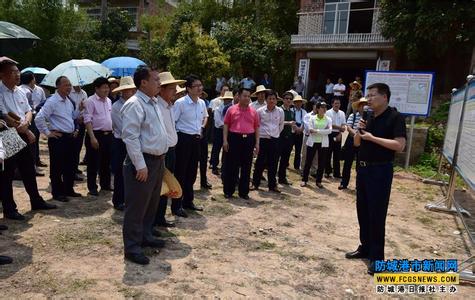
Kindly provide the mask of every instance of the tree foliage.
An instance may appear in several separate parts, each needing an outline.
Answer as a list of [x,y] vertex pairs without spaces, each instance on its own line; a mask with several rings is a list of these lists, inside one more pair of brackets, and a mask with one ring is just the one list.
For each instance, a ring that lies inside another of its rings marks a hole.
[[183,77],[191,73],[196,74],[203,80],[205,84],[213,84],[216,74],[226,73],[229,68],[229,56],[222,52],[216,40],[210,37],[208,34],[200,32],[200,27],[195,23],[186,23],[181,26],[180,34],[175,45],[167,50],[167,56],[170,58],[169,65],[170,70],[179,77]]
[[400,0],[396,1],[388,0],[381,0],[381,21],[383,35],[388,38],[394,38],[395,47],[403,54],[407,54],[409,58],[417,60],[432,59],[430,54],[434,54],[435,57],[442,57],[451,49],[461,49],[469,47],[473,47],[475,38],[475,6],[473,1],[465,0],[432,1],[428,0]]

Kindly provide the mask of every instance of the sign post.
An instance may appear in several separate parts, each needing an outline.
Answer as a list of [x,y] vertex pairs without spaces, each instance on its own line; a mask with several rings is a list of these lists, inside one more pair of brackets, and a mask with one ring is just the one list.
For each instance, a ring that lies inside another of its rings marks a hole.
[[300,59],[299,61],[298,76],[301,76],[304,83],[304,86],[303,97],[306,97],[306,93],[308,88],[308,80],[310,63],[310,59]]

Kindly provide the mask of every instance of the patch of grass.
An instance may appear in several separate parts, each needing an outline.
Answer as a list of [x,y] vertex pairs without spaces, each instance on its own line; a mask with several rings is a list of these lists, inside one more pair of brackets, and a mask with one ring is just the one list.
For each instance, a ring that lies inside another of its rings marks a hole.
[[430,226],[434,224],[434,220],[432,218],[425,216],[417,216],[416,218],[419,222],[423,224],[423,225]]
[[265,241],[264,242],[260,242],[255,248],[257,250],[271,250],[275,248],[276,248],[276,244],[271,242]]
[[237,211],[228,203],[217,203],[215,204],[207,207],[206,210],[206,215],[221,217],[229,216],[235,214]]
[[166,230],[168,231],[160,231],[160,236],[164,238],[175,237],[179,234],[173,233],[175,232],[170,231]]
[[286,222],[276,224],[279,226],[287,227],[291,228],[296,226],[295,225],[291,223],[286,221]]
[[128,287],[123,287],[118,290],[125,298],[139,298],[137,297],[143,296],[143,291],[139,289]]
[[336,276],[337,267],[331,262],[327,260],[323,260],[320,264],[318,268],[319,272],[325,275],[330,276]]
[[277,250],[279,251],[274,251],[278,254],[283,257],[301,262],[315,261],[320,260],[320,258],[316,256],[312,255],[307,255],[301,252],[297,252],[287,251]]
[[96,280],[92,279],[75,279],[71,281],[71,282],[68,286],[69,293],[70,292],[79,292],[87,290],[93,286],[94,286],[97,284]]
[[320,294],[324,291],[324,287],[316,284],[317,283],[310,283],[309,282],[305,283],[299,284],[295,286],[295,290],[300,293],[302,293],[311,296],[315,296],[322,295]]

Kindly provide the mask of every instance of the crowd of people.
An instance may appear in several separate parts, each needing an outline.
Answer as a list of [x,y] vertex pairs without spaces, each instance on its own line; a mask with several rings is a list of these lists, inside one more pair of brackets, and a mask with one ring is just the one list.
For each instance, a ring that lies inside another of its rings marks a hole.
[[[375,206],[385,218],[390,188],[389,173],[395,151],[400,151],[405,135],[399,114],[391,109],[386,113],[390,95],[389,89],[384,83],[368,87],[369,95],[374,99],[353,99],[348,117],[342,107],[341,89],[336,84],[326,101],[315,99],[308,101],[292,88],[281,95],[262,84],[254,89],[248,78],[244,78],[238,88],[232,88],[225,82],[219,84],[219,96],[208,102],[200,77],[191,74],[183,79],[175,79],[170,72],[158,72],[141,65],[133,75],[118,79],[99,77],[92,82],[94,93],[90,96],[79,86],[72,86],[68,77],[57,77],[55,93],[45,100],[42,95],[37,96],[36,85],[30,74],[20,88],[20,73],[14,61],[2,61],[0,65],[0,114],[5,121],[3,130],[14,126],[20,136],[28,145],[7,159],[4,152],[0,152],[4,168],[0,175],[1,198],[4,218],[22,221],[26,218],[18,212],[13,196],[12,180],[17,169],[29,196],[32,210],[45,210],[58,208],[54,204],[43,199],[38,192],[35,167],[40,161],[37,157],[39,134],[48,138],[50,181],[52,199],[67,203],[71,198],[84,196],[74,191],[75,181],[83,180],[78,169],[83,142],[86,148],[87,186],[89,196],[111,195],[114,208],[124,212],[123,230],[124,254],[126,259],[139,264],[149,264],[149,258],[143,253],[143,247],[165,247],[165,242],[158,238],[160,233],[155,227],[172,227],[176,225],[165,218],[168,202],[173,216],[187,218],[189,211],[204,210],[195,204],[193,187],[200,169],[200,188],[213,189],[207,178],[207,169],[222,179],[224,198],[235,197],[236,188],[240,198],[247,200],[251,190],[257,190],[265,179],[269,192],[281,193],[279,185],[291,185],[287,173],[290,166],[301,174],[301,187],[308,186],[309,176],[314,176],[316,187],[323,189],[322,176],[337,178],[340,182],[339,189],[347,189],[354,160],[359,156],[357,167],[371,173],[375,167],[380,177],[386,180],[375,194],[358,187],[360,225],[364,238],[358,251],[347,256],[351,258],[367,257],[373,260],[382,258],[381,242],[384,248],[384,219],[374,217],[372,213]],[[375,126],[387,126],[383,119],[372,122],[374,130],[360,131],[370,126],[364,119],[364,107],[370,101],[376,117],[379,113],[397,124],[394,128],[379,130]],[[180,185],[182,192],[180,196],[173,191],[162,195],[162,183],[166,170],[173,173]],[[12,258],[1,256],[0,263],[10,263]],[[212,135],[211,155],[208,162],[208,146]],[[362,159],[355,145],[363,150]],[[380,197],[387,200],[376,203]],[[344,159],[343,170],[339,163]],[[375,233],[374,225],[380,226]]]

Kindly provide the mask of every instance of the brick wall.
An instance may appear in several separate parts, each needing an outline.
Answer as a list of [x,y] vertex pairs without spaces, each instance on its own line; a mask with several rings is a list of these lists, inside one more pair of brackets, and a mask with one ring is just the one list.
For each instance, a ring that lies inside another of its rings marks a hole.
[[317,34],[321,34],[323,31],[323,13],[317,13],[315,14],[310,14],[300,15],[299,18],[299,23],[298,34],[303,35]]
[[303,12],[315,11],[319,11],[324,9],[324,0],[301,0],[300,3],[300,11]]

